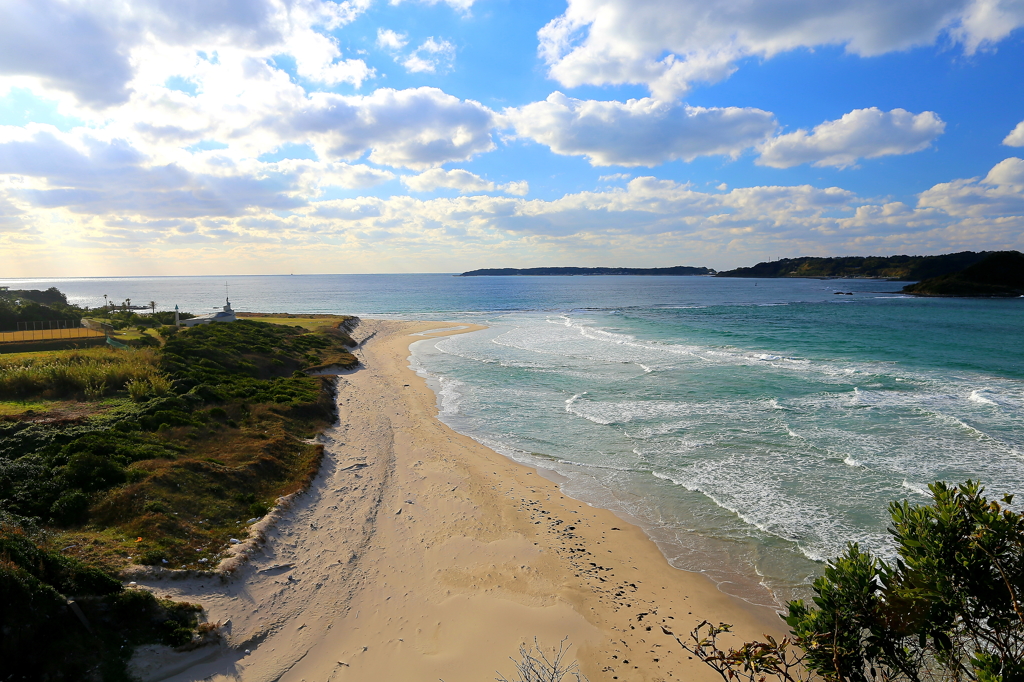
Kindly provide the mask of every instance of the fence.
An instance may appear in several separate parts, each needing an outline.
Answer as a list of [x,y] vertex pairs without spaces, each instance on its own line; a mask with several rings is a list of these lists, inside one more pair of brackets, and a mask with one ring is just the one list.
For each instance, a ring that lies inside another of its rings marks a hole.
[[0,343],[10,343],[32,341],[44,341],[64,339],[93,338],[104,336],[104,331],[81,326],[81,321],[77,319],[57,320],[18,322],[16,331],[10,331],[0,332]]

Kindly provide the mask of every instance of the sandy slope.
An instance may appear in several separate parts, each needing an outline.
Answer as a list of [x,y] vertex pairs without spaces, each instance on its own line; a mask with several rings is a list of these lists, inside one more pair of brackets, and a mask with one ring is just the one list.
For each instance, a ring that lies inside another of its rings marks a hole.
[[328,454],[315,484],[268,534],[267,544],[231,580],[163,580],[145,584],[159,594],[203,603],[213,621],[231,620],[225,647],[165,657],[143,657],[143,673],[151,680],[339,681],[480,682],[494,679],[496,669],[512,677],[511,655],[535,637],[548,649],[567,636],[590,680],[718,679],[712,671],[689,659],[659,625],[681,633],[704,618],[735,623],[740,638],[780,629],[775,614],[723,595],[705,577],[672,569],[643,532],[609,513],[563,496],[555,484],[436,421],[435,396],[408,367],[409,334],[452,325],[364,320],[355,336],[368,340],[358,353],[365,367],[339,377],[340,424],[324,435]]

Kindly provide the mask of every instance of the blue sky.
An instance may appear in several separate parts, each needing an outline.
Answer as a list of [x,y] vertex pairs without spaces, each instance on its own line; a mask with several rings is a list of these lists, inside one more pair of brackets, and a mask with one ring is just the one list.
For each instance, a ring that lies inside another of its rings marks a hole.
[[588,0],[517,2],[506,0],[218,0],[106,2],[0,0],[0,247],[7,277],[312,272],[450,272],[489,266],[594,265],[733,267],[779,256],[920,253],[1024,247],[1024,9],[1014,0],[940,0],[900,4],[882,0]]

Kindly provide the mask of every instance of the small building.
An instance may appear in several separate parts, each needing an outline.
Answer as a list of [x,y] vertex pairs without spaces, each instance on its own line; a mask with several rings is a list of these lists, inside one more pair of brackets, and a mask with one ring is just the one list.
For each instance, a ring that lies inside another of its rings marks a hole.
[[187,327],[192,327],[213,322],[233,322],[238,320],[230,305],[230,301],[226,298],[226,304],[221,311],[184,320],[181,320],[181,324]]

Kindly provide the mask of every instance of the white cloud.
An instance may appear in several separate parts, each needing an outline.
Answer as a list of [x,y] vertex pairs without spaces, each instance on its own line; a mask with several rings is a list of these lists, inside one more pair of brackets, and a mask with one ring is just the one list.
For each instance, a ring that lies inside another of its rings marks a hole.
[[32,124],[26,128],[0,128],[0,175],[17,174],[30,180],[10,195],[27,205],[38,207],[66,207],[73,212],[95,214],[124,211],[152,216],[240,215],[250,206],[263,205],[284,209],[300,206],[305,202],[289,194],[287,184],[280,179],[266,176],[211,174],[201,175],[175,164],[157,164],[121,139],[106,140],[85,134],[79,136],[61,133],[52,127]]
[[752,108],[708,108],[668,103],[648,98],[623,102],[573,99],[555,91],[544,101],[506,110],[505,114],[515,128],[516,134],[549,146],[558,155],[585,155],[592,165],[651,166],[677,159],[689,161],[699,156],[714,155],[737,156],[744,149],[761,141],[775,130],[775,122],[771,113]]
[[142,64],[170,51],[194,54],[197,50],[212,54],[222,50],[241,49],[258,58],[283,53],[294,55],[300,76],[333,85],[344,81],[358,86],[373,73],[361,60],[342,60],[337,40],[321,30],[331,30],[351,22],[366,9],[370,0],[347,0],[339,3],[320,0],[226,0],[218,2],[166,2],[162,0],[137,0],[128,4],[98,1],[37,0],[30,3],[8,3],[0,27],[0,75],[33,78],[43,87],[71,93],[81,102],[98,108],[126,102],[135,86],[134,81]]
[[408,43],[408,35],[403,33],[398,33],[394,30],[378,28],[377,34],[376,45],[380,48],[392,51],[402,50]]
[[35,124],[24,127],[0,127],[0,174],[21,178],[11,195],[29,207],[65,207],[76,213],[96,214],[125,212],[148,217],[236,216],[249,212],[254,207],[285,209],[301,207],[330,186],[361,190],[394,179],[394,173],[362,165],[301,160],[286,160],[274,163],[247,162],[234,164],[209,152],[192,159],[192,168],[176,163],[160,164],[122,139],[104,139],[85,129],[63,134],[52,126]]
[[309,141],[322,159],[356,159],[369,150],[371,162],[423,170],[451,161],[463,161],[494,147],[490,132],[497,121],[494,112],[475,101],[459,99],[434,88],[417,88],[404,90],[380,89],[367,96],[346,96],[329,93],[314,93],[298,108],[278,120],[266,122],[284,139]]
[[1010,157],[996,164],[984,178],[957,179],[951,182],[938,184],[920,194],[918,206],[922,208],[936,208],[952,216],[989,217],[1018,216],[1024,215],[1024,159]]
[[451,68],[455,55],[455,46],[447,40],[437,40],[431,36],[402,60],[401,63],[409,73],[435,73],[439,67],[446,70]]
[[908,154],[926,149],[944,131],[945,123],[933,112],[927,111],[916,115],[898,108],[886,113],[872,106],[866,109],[858,109],[846,114],[837,120],[827,121],[815,127],[811,133],[802,129],[770,139],[762,146],[758,164],[779,168],[787,168],[805,163],[821,166],[847,167],[855,164],[859,158],[876,158],[882,156]]
[[1021,121],[1002,141],[1002,145],[1017,147],[1024,147],[1024,121]]
[[[476,0],[414,0],[420,3],[432,6],[443,3],[448,5],[452,8],[464,14],[468,13]],[[390,5],[399,5],[404,0],[390,0]]]
[[513,195],[523,196],[529,193],[529,184],[525,181],[515,181],[504,184],[498,184],[485,180],[477,175],[463,169],[446,170],[435,168],[413,176],[401,176],[401,182],[408,188],[417,192],[430,192],[438,188],[444,188],[455,189],[464,194],[475,192],[490,192],[499,191]]
[[793,49],[830,45],[843,46],[847,52],[865,57],[934,43],[942,36],[962,45],[966,54],[1001,40],[1024,23],[1024,5],[1015,0],[935,0],[927,3],[880,0],[761,0],[757,2],[734,2],[730,0],[569,0],[567,10],[540,30],[540,54],[549,65],[549,75],[566,87],[630,83],[647,85],[656,98],[670,100],[685,92],[693,82],[714,82],[727,77],[744,57],[768,58]]

